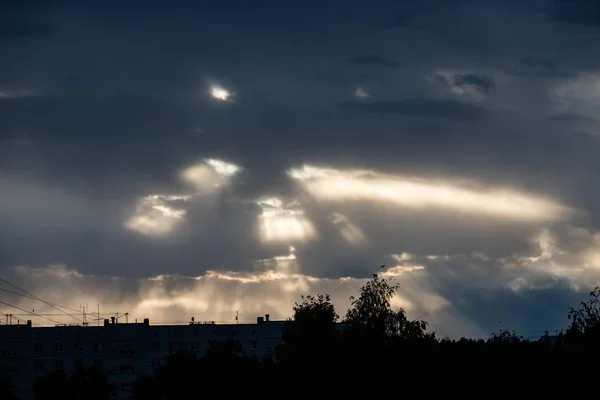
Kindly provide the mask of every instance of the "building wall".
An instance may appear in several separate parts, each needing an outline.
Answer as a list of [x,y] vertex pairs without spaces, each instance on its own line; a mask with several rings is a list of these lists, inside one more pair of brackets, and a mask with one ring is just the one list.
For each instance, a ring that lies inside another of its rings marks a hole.
[[71,374],[79,363],[86,368],[98,363],[108,375],[109,382],[117,387],[117,398],[127,398],[132,384],[139,375],[151,375],[154,369],[164,364],[166,356],[180,349],[188,349],[202,356],[212,341],[224,341],[230,338],[239,341],[248,355],[263,356],[272,355],[276,345],[281,343],[284,321],[272,321],[254,324],[235,324],[227,325],[205,324],[179,325],[150,325],[146,319],[143,323],[106,323],[102,326],[87,326],[31,327],[31,325],[0,325],[0,367],[8,370],[17,387],[16,396],[25,400],[33,398],[32,386],[36,377],[57,369]]

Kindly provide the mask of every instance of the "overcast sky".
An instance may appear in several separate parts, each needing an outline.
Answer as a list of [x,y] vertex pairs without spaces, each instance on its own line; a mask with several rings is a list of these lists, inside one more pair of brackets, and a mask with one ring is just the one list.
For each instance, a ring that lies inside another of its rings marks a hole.
[[[503,327],[532,336],[566,327],[568,313],[600,280],[600,185],[600,3],[594,0],[444,0],[164,1],[4,0],[0,20],[0,276],[45,299],[77,309],[82,304],[157,322],[200,320],[233,321],[237,310],[243,322],[268,312],[276,319],[291,317],[293,304],[304,294],[330,293],[341,315],[366,278],[378,271],[402,284],[393,305],[404,308],[411,318],[423,317],[439,335],[485,336]],[[0,292],[2,300],[26,309],[44,310],[40,302]],[[2,313],[19,312],[4,306]]]

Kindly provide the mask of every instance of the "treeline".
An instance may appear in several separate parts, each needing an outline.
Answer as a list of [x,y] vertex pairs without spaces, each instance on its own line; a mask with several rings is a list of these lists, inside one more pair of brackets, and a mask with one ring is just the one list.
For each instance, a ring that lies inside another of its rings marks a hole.
[[[390,302],[398,287],[389,280],[375,275],[361,289],[358,298],[351,298],[351,307],[342,319],[343,329],[337,323],[340,319],[328,295],[307,296],[294,306],[294,317],[285,323],[283,342],[276,350],[274,357],[260,359],[245,355],[239,342],[214,342],[202,357],[186,352],[179,352],[168,357],[164,366],[156,369],[154,375],[140,377],[126,394],[133,400],[161,400],[192,399],[210,396],[241,396],[252,399],[271,399],[292,396],[357,396],[428,397],[433,395],[464,399],[501,398],[526,396],[591,395],[596,392],[593,381],[600,358],[600,288],[593,290],[588,300],[569,311],[570,326],[558,336],[545,335],[537,340],[528,340],[510,331],[500,331],[487,340],[437,338],[434,333],[428,331],[426,321],[408,319],[403,309],[392,309]],[[106,380],[94,372],[88,377],[81,375],[61,384],[63,388],[76,388],[80,399],[106,398]],[[45,376],[36,383],[37,399],[51,398],[56,380]]]
[[434,333],[428,332],[426,321],[408,319],[403,309],[392,309],[390,302],[398,287],[389,281],[376,275],[361,288],[359,297],[351,299],[351,307],[342,320],[345,324],[341,331],[335,326],[339,318],[328,295],[306,296],[294,308],[294,317],[286,323],[283,345],[278,347],[274,358],[258,359],[246,356],[238,342],[214,343],[201,359],[190,353],[179,353],[169,357],[164,367],[157,370],[154,376],[139,379],[133,389],[132,398],[138,400],[199,398],[209,393],[255,399],[266,399],[301,396],[323,398],[327,396],[420,397],[439,395],[462,399],[501,398],[526,396],[591,395],[595,392],[593,381],[600,358],[600,288],[592,291],[589,299],[569,312],[570,325],[566,332],[556,336],[545,335],[537,340],[528,340],[510,331],[500,331],[487,340],[436,338]]

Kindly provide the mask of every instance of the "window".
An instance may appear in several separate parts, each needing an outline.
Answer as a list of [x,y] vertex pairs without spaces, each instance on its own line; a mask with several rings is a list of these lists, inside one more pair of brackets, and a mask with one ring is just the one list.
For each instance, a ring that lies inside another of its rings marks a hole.
[[153,342],[152,345],[152,350],[154,350],[155,351],[160,349],[160,343],[158,342]]
[[161,366],[161,360],[159,359],[153,359],[152,362],[152,367],[156,368]]
[[64,364],[63,365],[63,360],[55,360],[55,370],[63,370]]
[[76,351],[79,352],[83,352],[84,350],[84,344],[82,343],[76,343]]
[[83,361],[79,359],[74,361],[74,368],[75,370],[79,370],[83,369]]
[[102,352],[102,344],[98,343],[96,343],[93,345],[93,349],[94,353],[97,353]]
[[130,349],[124,349],[120,350],[120,355],[126,357],[130,357],[134,355],[134,350]]
[[255,349],[257,348],[257,342],[256,340],[252,340],[252,348]]
[[0,371],[5,371],[8,375],[16,374],[17,371],[15,366],[8,366],[6,367],[5,367],[1,370]]
[[130,365],[121,365],[120,368],[120,372],[132,372],[134,371],[134,367]]
[[34,350],[36,354],[39,354],[43,352],[43,343],[36,343],[34,347]]
[[63,350],[63,348],[62,343],[55,343],[55,351],[58,352],[62,352]]
[[44,361],[42,360],[36,360],[35,365],[35,371],[38,372],[44,371]]
[[190,348],[193,350],[197,350],[199,349],[199,345],[197,341],[195,341],[190,343]]

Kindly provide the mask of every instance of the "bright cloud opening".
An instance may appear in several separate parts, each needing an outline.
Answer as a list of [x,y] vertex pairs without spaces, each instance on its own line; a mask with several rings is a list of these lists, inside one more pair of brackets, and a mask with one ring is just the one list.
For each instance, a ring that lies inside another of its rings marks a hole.
[[172,196],[150,195],[140,199],[135,215],[125,223],[125,227],[131,230],[150,236],[162,236],[172,231],[185,217],[186,210],[175,208],[169,205],[169,201],[182,200],[187,201],[190,196]]
[[285,241],[304,241],[315,237],[315,229],[312,223],[306,217],[298,202],[293,200],[287,204],[277,197],[261,198],[256,202],[263,212],[259,215],[260,223],[260,235],[262,240],[266,242]]
[[210,90],[211,90],[211,95],[214,99],[222,101],[227,101],[231,98],[231,93],[227,90],[226,89],[219,86],[212,86]]
[[184,169],[181,173],[182,179],[196,187],[196,188],[204,191],[214,189],[222,186],[228,182],[230,178],[240,171],[241,167],[231,163],[216,159],[206,159],[201,162]]
[[550,200],[504,189],[485,190],[477,190],[460,186],[451,182],[432,182],[400,176],[391,176],[372,171],[327,169],[311,166],[304,167],[288,171],[289,176],[300,182],[307,191],[317,199],[331,202],[352,201],[380,201],[408,208],[419,210],[437,208],[523,221],[548,221],[564,219],[571,211],[567,208]]

